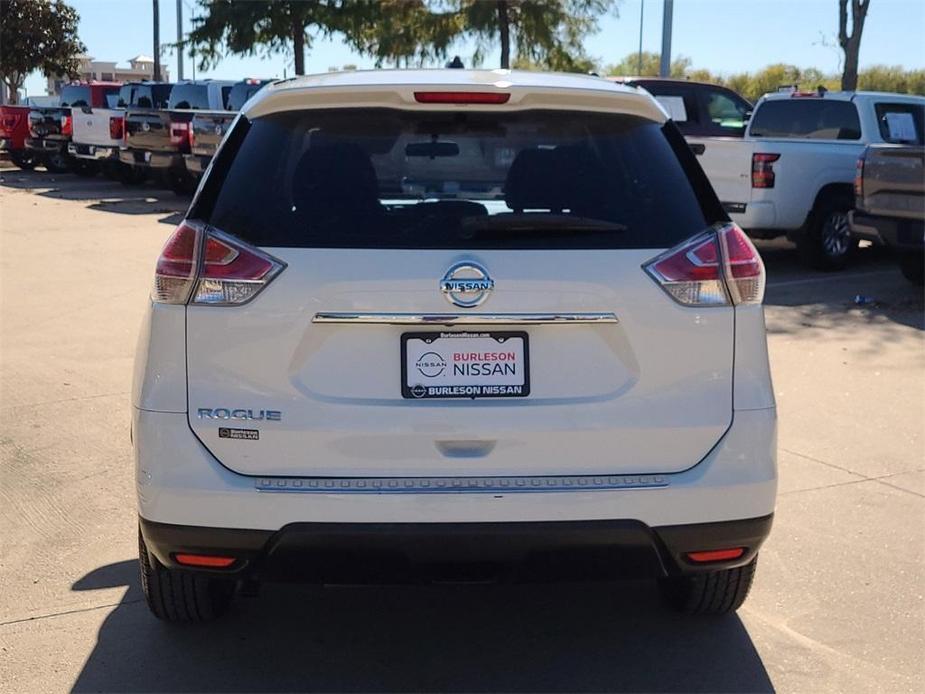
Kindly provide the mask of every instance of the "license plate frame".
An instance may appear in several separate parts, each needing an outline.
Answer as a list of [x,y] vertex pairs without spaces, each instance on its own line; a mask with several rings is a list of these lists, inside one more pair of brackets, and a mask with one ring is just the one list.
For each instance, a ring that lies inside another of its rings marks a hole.
[[[401,368],[401,394],[404,399],[420,400],[521,398],[530,396],[529,334],[525,331],[492,330],[484,331],[460,330],[446,330],[442,331],[403,332],[400,338]],[[464,340],[477,339],[482,342],[486,339],[493,339],[499,346],[511,339],[522,339],[523,384],[493,384],[489,383],[434,386],[435,387],[456,389],[456,392],[441,392],[437,394],[429,394],[429,387],[421,383],[409,384],[408,353],[408,342],[412,340],[421,340],[433,342],[440,340]]]

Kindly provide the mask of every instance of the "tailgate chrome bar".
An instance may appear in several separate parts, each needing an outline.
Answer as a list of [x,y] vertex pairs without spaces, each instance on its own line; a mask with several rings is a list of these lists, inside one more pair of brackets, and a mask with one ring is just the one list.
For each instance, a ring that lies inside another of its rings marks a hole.
[[312,323],[415,325],[528,325],[551,324],[615,324],[619,322],[615,314],[607,312],[555,313],[464,313],[430,314],[371,312],[317,312],[312,319]]

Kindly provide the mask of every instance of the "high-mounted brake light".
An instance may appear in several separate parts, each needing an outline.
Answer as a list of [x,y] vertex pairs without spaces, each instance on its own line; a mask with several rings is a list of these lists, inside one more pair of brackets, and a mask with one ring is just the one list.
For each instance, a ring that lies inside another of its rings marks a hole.
[[454,91],[431,91],[429,92],[414,92],[415,99],[418,103],[435,104],[504,104],[508,102],[511,95],[505,92],[476,92]]
[[688,306],[715,306],[749,304],[760,304],[764,296],[765,270],[758,252],[743,231],[733,223],[717,225],[649,261],[642,266],[664,290],[680,304]]
[[109,119],[109,128],[110,138],[116,140],[122,140],[124,137],[124,118],[121,116],[111,116]]
[[215,229],[184,220],[177,228],[166,244],[157,262],[152,300],[159,303],[181,304],[240,305],[254,298],[285,266],[282,262]]
[[752,158],[752,187],[762,189],[774,188],[775,184],[775,174],[773,168],[773,163],[779,160],[781,155],[778,153],[753,153]]

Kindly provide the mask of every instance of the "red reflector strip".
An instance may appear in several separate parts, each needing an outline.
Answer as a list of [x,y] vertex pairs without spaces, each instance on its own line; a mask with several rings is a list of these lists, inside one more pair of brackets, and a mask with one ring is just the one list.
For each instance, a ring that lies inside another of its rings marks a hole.
[[696,563],[704,563],[736,559],[742,556],[745,552],[745,548],[735,548],[714,550],[689,552],[686,555],[689,560]]
[[467,92],[451,91],[449,92],[414,92],[415,100],[420,103],[437,104],[503,104],[508,102],[510,98],[510,93],[498,92]]
[[212,568],[226,568],[232,565],[236,560],[235,558],[209,555],[189,554],[174,554],[175,561],[181,565]]

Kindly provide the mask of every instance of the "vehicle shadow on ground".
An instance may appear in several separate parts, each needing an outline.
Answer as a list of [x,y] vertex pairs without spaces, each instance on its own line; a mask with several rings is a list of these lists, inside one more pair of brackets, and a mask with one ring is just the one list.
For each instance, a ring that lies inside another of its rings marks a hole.
[[71,201],[86,201],[89,209],[120,214],[139,215],[169,214],[170,216],[157,221],[174,225],[181,219],[190,202],[190,196],[180,196],[152,181],[139,185],[127,186],[99,175],[91,178],[83,178],[70,174],[54,174],[42,171],[25,171],[14,169],[3,169],[0,186],[11,189],[26,190],[47,198]]
[[785,316],[778,312],[767,322],[770,333],[791,333],[806,332],[806,328],[857,328],[858,324],[879,324],[886,328],[878,333],[884,339],[890,339],[891,324],[925,330],[925,297],[920,287],[913,286],[902,277],[894,257],[887,249],[870,247],[859,249],[846,269],[839,272],[823,272],[808,269],[802,266],[792,245],[782,241],[757,243],[767,270],[768,281],[764,303],[768,307],[783,307],[791,309]]
[[774,690],[762,662],[739,618],[682,618],[661,608],[651,582],[509,586],[454,586],[331,588],[267,585],[257,598],[240,598],[229,615],[212,625],[176,626],[155,621],[142,601],[136,562],[128,561],[98,568],[73,585],[74,591],[126,585],[128,589],[122,603],[109,614],[99,631],[98,640],[74,686],[74,691],[467,691],[471,692],[660,691],[762,692]]

